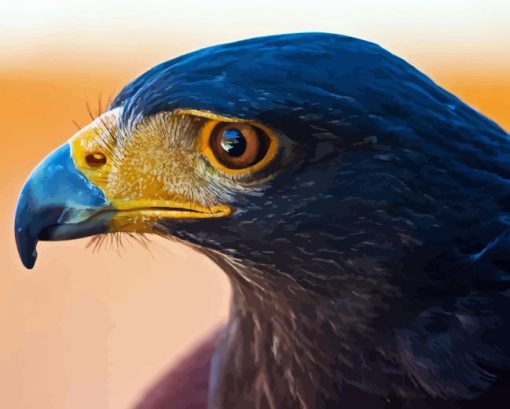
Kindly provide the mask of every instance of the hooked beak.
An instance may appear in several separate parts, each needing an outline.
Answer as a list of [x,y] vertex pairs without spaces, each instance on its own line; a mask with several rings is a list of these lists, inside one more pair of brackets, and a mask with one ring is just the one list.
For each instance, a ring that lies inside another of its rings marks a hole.
[[[107,112],[77,133],[65,144],[53,152],[35,169],[26,182],[19,197],[15,217],[15,236],[19,255],[26,268],[33,268],[37,257],[36,246],[39,240],[66,240],[112,232],[155,233],[154,227],[163,219],[197,219],[226,217],[232,213],[231,206],[224,204],[206,207],[188,198],[172,193],[171,188],[162,188],[162,184],[149,172],[139,169],[124,177],[117,172],[119,164],[114,161],[110,147],[113,143],[110,139],[115,131],[119,113],[117,109]],[[122,189],[112,190],[111,186],[113,182]]]
[[37,257],[36,246],[39,240],[63,240],[79,238],[102,233],[108,231],[109,222],[113,216],[114,211],[102,190],[92,184],[74,165],[69,144],[65,144],[49,155],[32,173],[22,189],[17,205],[15,217],[15,238],[20,257],[25,267],[31,269],[34,265]]

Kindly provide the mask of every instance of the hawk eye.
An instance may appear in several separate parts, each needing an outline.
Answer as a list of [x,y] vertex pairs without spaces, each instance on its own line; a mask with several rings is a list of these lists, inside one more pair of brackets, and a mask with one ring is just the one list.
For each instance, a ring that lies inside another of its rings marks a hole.
[[231,157],[238,157],[243,155],[246,151],[247,144],[246,139],[240,130],[235,128],[227,129],[222,132],[220,144],[221,148]]
[[213,131],[210,140],[210,147],[218,162],[229,169],[242,169],[250,167],[263,160],[268,151],[270,143],[269,137],[260,129],[248,124],[240,123],[220,123]]

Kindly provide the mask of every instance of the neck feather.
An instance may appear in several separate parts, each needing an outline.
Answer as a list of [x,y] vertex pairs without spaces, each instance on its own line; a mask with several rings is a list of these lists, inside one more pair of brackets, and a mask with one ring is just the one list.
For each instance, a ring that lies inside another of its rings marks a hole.
[[[405,408],[407,404],[420,404],[423,409],[450,409],[441,386],[457,385],[462,380],[453,377],[443,378],[440,366],[422,374],[424,380],[434,379],[430,384],[416,377],[416,361],[426,359],[427,355],[414,356],[414,346],[419,351],[427,351],[427,345],[414,336],[412,325],[422,325],[427,316],[402,308],[405,299],[393,298],[394,304],[384,303],[389,308],[376,310],[379,299],[387,296],[384,291],[394,291],[390,285],[375,288],[370,285],[356,287],[359,291],[351,291],[347,280],[343,285],[334,285],[336,292],[329,291],[325,285],[304,282],[296,278],[296,274],[270,268],[243,264],[215,252],[207,252],[208,256],[228,274],[232,287],[232,301],[229,321],[212,361],[209,408],[214,409],[275,409],[284,407],[300,409],[335,409],[339,407],[373,409]],[[460,390],[449,398],[455,400],[474,397]],[[404,343],[411,338],[417,345]]]
[[222,340],[213,360],[210,404],[211,408],[260,408],[275,409],[284,407],[308,409],[315,408],[337,408],[339,403],[348,399],[371,408],[383,407],[384,399],[359,393],[356,388],[352,388],[342,383],[340,355],[342,346],[348,343],[348,334],[340,329],[334,300],[308,290],[284,274],[238,265],[235,261],[214,255],[210,255],[229,275],[232,286],[232,301],[229,321]]

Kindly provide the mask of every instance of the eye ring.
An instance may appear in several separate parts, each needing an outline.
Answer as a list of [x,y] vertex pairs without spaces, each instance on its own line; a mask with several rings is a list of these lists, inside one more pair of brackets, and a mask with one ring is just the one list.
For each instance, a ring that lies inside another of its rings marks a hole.
[[202,150],[213,164],[218,168],[227,173],[234,174],[250,173],[261,169],[267,165],[274,157],[276,153],[278,144],[276,138],[269,129],[261,125],[246,121],[209,121],[203,128],[201,137],[202,141]]
[[218,161],[228,168],[233,169],[242,169],[253,165],[265,156],[268,147],[267,138],[250,125],[246,124],[227,123],[221,124],[214,129],[210,138],[210,146]]

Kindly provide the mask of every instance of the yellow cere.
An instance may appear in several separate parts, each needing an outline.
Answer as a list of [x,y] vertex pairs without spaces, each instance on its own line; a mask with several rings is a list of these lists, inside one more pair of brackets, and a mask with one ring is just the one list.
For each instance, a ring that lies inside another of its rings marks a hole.
[[[203,121],[189,114],[175,113],[166,113],[147,121],[143,121],[128,132],[117,128],[121,110],[116,108],[102,115],[72,137],[69,142],[75,166],[95,185],[102,190],[114,209],[118,210],[112,220],[111,231],[124,231],[151,232],[153,224],[160,218],[213,218],[229,216],[232,212],[231,207],[219,201],[218,193],[223,190],[217,178],[212,179],[210,174],[199,169],[200,153],[197,147],[197,138],[187,136],[196,130],[197,135]],[[222,198],[226,199],[228,195],[223,193]]]

